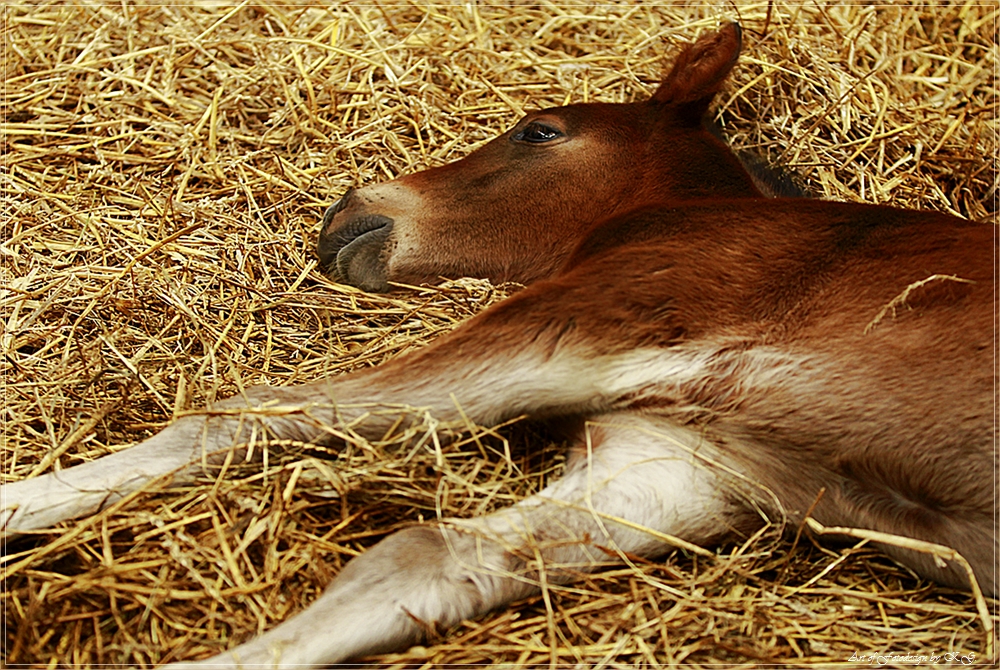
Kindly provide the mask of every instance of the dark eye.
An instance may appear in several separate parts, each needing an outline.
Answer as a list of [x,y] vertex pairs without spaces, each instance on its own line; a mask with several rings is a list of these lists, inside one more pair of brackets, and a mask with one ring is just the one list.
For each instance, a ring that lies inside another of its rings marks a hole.
[[554,140],[563,136],[560,131],[547,125],[537,122],[531,122],[515,134],[512,139],[516,141],[521,141],[534,144],[540,144]]

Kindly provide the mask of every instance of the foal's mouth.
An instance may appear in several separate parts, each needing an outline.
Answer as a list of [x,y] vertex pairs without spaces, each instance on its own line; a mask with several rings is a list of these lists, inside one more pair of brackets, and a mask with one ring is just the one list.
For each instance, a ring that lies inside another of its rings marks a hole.
[[318,243],[318,254],[323,268],[337,280],[368,291],[383,292],[388,288],[383,251],[393,229],[394,221],[386,216],[371,214],[353,218],[341,227],[330,231],[329,226],[340,207],[340,202],[327,209]]

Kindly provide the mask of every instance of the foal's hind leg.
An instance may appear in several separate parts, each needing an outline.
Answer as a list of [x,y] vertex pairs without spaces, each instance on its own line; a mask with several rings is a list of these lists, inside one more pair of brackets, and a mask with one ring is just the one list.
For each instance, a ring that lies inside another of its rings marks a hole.
[[710,466],[699,460],[707,448],[693,432],[621,414],[589,431],[593,439],[581,440],[563,478],[515,506],[483,518],[468,520],[447,520],[435,525],[414,527],[392,535],[350,563],[317,601],[303,612],[255,640],[202,663],[216,667],[264,666],[279,668],[335,663],[367,654],[403,648],[419,640],[428,626],[449,626],[540,590],[540,584],[565,583],[621,551],[651,557],[671,547],[665,533],[697,544],[717,540],[740,518],[739,507],[732,502]]

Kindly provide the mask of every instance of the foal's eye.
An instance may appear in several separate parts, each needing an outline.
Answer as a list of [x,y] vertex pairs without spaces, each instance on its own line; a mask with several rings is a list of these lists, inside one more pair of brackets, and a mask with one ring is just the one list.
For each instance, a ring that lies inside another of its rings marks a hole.
[[539,144],[551,141],[563,136],[562,133],[556,129],[538,122],[531,122],[513,136],[514,140],[535,144]]

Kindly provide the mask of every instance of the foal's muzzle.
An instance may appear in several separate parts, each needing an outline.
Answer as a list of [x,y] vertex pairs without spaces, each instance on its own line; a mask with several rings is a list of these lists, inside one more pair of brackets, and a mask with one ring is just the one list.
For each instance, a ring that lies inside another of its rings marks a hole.
[[353,214],[346,212],[350,207],[354,190],[350,189],[337,203],[328,208],[324,216],[318,243],[318,253],[323,269],[339,281],[368,291],[381,292],[388,290],[386,259],[387,243],[393,228],[393,220],[385,216],[360,212]]

